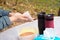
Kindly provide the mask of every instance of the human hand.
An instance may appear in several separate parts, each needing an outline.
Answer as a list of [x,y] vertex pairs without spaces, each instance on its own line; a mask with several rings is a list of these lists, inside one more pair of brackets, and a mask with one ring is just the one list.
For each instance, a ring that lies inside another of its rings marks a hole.
[[14,16],[17,18],[19,19],[17,20],[28,21],[28,17],[19,13],[16,13]]
[[18,21],[16,22],[21,21],[28,21],[27,17],[20,15],[16,15],[9,17],[11,19],[9,20],[13,22]]
[[11,18],[10,16],[11,21],[22,21],[20,20],[28,22],[32,21],[32,19],[28,14],[28,17],[25,13],[24,15],[20,13],[11,13]]

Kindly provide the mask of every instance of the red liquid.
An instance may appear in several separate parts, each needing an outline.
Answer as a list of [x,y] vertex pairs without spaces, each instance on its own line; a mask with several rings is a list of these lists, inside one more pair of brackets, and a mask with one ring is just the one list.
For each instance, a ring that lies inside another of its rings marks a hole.
[[52,20],[46,20],[45,23],[45,28],[54,28],[54,21]]

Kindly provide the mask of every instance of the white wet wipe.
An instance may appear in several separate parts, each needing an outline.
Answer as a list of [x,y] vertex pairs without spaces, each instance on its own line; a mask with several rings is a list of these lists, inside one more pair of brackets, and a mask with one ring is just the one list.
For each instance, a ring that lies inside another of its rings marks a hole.
[[44,32],[44,36],[45,36],[50,39],[52,38],[54,40],[55,38],[55,32],[53,28],[46,28]]
[[27,11],[22,14],[26,16],[27,16],[29,21],[33,21],[33,19],[30,14],[29,11]]

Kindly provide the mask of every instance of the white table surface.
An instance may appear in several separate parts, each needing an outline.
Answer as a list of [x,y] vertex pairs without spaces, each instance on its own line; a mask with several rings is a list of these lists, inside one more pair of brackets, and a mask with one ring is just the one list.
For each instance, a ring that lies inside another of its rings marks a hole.
[[[32,22],[28,22],[21,25],[19,25],[13,28],[11,28],[5,31],[0,33],[0,40],[18,40],[18,36],[20,32],[23,27],[33,27],[37,29],[38,32],[38,25],[37,20],[36,20]],[[60,17],[54,17],[54,27],[55,35],[59,36],[60,38]]]

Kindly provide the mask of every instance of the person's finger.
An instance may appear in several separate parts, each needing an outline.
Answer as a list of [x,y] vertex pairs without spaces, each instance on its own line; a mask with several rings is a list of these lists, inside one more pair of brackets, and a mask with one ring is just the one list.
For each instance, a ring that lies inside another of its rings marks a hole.
[[20,20],[28,21],[28,19],[23,17],[19,19],[22,19]]
[[36,20],[36,18],[31,18],[34,20]]
[[26,16],[22,15],[23,18],[28,18],[28,16]]

